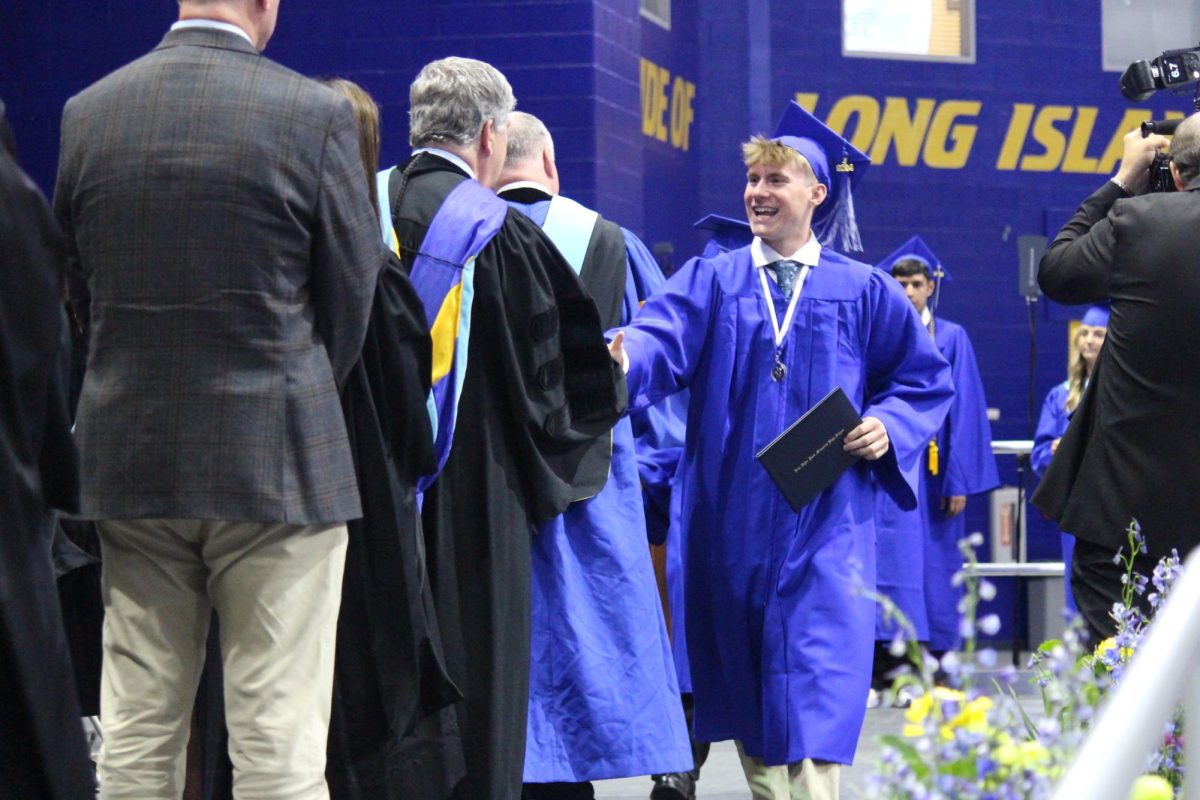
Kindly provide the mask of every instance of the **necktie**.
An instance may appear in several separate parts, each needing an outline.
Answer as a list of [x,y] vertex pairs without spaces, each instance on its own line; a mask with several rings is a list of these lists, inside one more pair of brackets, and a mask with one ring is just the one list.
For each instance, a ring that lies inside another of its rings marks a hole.
[[790,301],[793,289],[794,281],[801,265],[797,262],[792,260],[779,260],[767,266],[774,268],[778,283],[785,300]]

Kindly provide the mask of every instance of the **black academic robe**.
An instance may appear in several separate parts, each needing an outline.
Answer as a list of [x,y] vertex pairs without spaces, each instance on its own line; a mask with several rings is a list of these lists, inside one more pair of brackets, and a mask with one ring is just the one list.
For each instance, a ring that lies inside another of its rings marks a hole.
[[[530,635],[530,548],[534,524],[557,516],[573,501],[596,494],[608,477],[608,433],[625,408],[625,379],[608,355],[596,306],[574,273],[533,221],[509,208],[501,230],[476,257],[468,360],[453,445],[439,478],[425,495],[423,513],[430,572],[451,676],[466,698],[418,734],[425,747],[410,768],[451,780],[454,771],[443,756],[453,755],[453,735],[460,731],[467,772],[450,796],[473,800],[517,800],[521,793],[529,683]],[[419,155],[393,174],[389,195],[402,258],[409,267],[446,195],[467,176],[437,155]],[[443,798],[438,787],[430,784],[411,798]]]
[[[398,800],[412,796],[428,777],[413,771],[406,755],[419,722],[462,697],[448,677],[426,565],[415,487],[417,478],[435,469],[432,432],[426,406],[431,380],[431,345],[422,305],[397,258],[389,254],[389,263],[381,273],[361,357],[352,370],[341,393],[363,509],[363,518],[348,522],[349,536],[339,618],[327,769],[331,797],[337,800]],[[202,744],[203,797],[207,800],[228,800],[233,794],[223,715],[219,653],[214,632],[210,637],[209,656],[199,702]]]
[[[93,788],[50,555],[53,520],[51,509],[75,510],[78,500],[78,462],[71,438],[61,360],[68,355],[61,348],[64,320],[61,302],[63,255],[59,232],[42,197],[6,147],[0,143],[0,784],[3,796],[75,800],[92,796]],[[0,142],[8,137],[0,104]]]
[[406,743],[419,722],[462,697],[448,676],[427,568],[415,487],[417,478],[435,470],[432,430],[426,406],[431,380],[430,340],[422,305],[394,255],[379,283],[362,356],[342,393],[364,512],[363,518],[349,523],[350,533],[339,623],[327,777],[335,800],[398,800],[409,796],[418,778],[402,768]]

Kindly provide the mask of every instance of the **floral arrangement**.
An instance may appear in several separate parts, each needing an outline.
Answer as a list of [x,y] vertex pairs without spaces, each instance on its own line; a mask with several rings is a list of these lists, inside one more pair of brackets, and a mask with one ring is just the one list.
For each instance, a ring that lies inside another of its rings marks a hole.
[[[1146,548],[1135,521],[1128,530],[1129,550],[1118,553],[1114,563],[1125,564],[1123,599],[1112,610],[1116,634],[1088,652],[1083,622],[1077,617],[1070,622],[1062,638],[1041,644],[1030,665],[1041,691],[1043,716],[1034,722],[1020,704],[1013,686],[1020,676],[1012,667],[1001,670],[988,687],[977,686],[977,668],[992,669],[996,662],[996,652],[975,647],[978,633],[994,633],[1000,622],[993,614],[976,619],[978,604],[995,596],[994,584],[976,575],[974,549],[983,543],[978,533],[959,543],[967,567],[955,578],[965,589],[959,608],[964,646],[961,654],[948,653],[939,663],[920,649],[910,623],[887,598],[872,595],[898,631],[889,648],[895,656],[907,654],[911,665],[897,677],[891,691],[917,696],[907,708],[901,736],[884,736],[881,762],[868,784],[868,796],[885,800],[955,800],[1032,800],[1051,797],[1056,781],[1063,775],[1081,745],[1099,704],[1120,679],[1156,612],[1161,607],[1181,569],[1177,553],[1159,562],[1149,579],[1134,572],[1134,561]],[[1132,800],[1173,800],[1182,780],[1182,719],[1178,711],[1133,792]],[[1134,600],[1144,596],[1148,614]]]

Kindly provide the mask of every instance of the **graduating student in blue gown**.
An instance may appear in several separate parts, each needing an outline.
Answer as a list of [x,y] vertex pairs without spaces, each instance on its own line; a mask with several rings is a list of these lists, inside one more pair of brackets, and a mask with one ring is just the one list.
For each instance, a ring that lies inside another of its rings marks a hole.
[[[1039,481],[1049,466],[1051,459],[1087,384],[1106,336],[1109,313],[1105,306],[1093,306],[1087,310],[1072,339],[1072,351],[1067,380],[1051,389],[1045,398],[1040,415],[1031,456],[1031,466]],[[1060,531],[1063,562],[1066,566],[1064,581],[1066,607],[1072,611],[1077,610],[1070,583],[1070,568],[1074,546],[1074,536],[1064,531]]]
[[[709,741],[737,739],[752,792],[773,797],[766,785],[782,780],[796,796],[813,791],[836,797],[838,765],[851,763],[864,715],[872,655],[874,606],[856,587],[874,587],[874,499],[876,482],[908,508],[916,504],[917,470],[925,443],[941,423],[952,394],[948,367],[891,277],[820,246],[811,225],[827,230],[853,219],[846,205],[850,179],[867,159],[793,103],[781,126],[807,135],[754,138],[743,147],[749,170],[744,200],[755,240],[751,246],[714,257],[690,260],[611,342],[614,359],[626,364],[631,409],[638,410],[686,386],[691,390],[680,485],[682,524],[687,528],[686,616],[697,738]],[[863,422],[844,437],[843,448],[864,458],[796,514],[754,455],[837,385],[863,415]]]
[[[888,595],[914,623],[918,637],[937,653],[960,647],[958,602],[962,592],[951,580],[964,561],[957,544],[966,535],[964,511],[968,496],[987,492],[999,485],[982,382],[971,341],[963,327],[935,314],[941,287],[950,277],[937,258],[919,236],[914,236],[880,263],[879,268],[890,273],[902,285],[938,349],[951,366],[955,395],[943,425],[929,442],[921,471],[920,504],[912,511],[902,511],[885,495],[880,494],[877,522],[880,593]],[[896,632],[880,618],[876,635],[884,641]],[[922,546],[916,547],[919,535]]]
[[[613,430],[611,469],[607,483],[595,497],[574,503],[562,515],[540,525],[532,546],[532,637],[529,707],[524,772],[526,798],[592,798],[591,780],[691,769],[692,758],[666,629],[648,550],[639,471],[631,418],[623,418]],[[509,116],[508,156],[498,184],[500,197],[538,224],[579,275],[609,328],[630,321],[644,299],[664,282],[656,261],[636,236],[560,194],[551,135],[536,117],[516,111]]]

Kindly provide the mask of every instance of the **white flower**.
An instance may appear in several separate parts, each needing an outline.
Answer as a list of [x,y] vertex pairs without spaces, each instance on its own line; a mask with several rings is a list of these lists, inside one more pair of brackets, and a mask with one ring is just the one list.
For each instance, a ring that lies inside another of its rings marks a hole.
[[994,635],[999,632],[1001,623],[998,615],[993,614],[989,614],[978,620],[977,624],[978,630],[986,635]]

